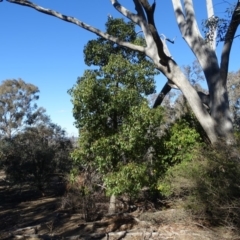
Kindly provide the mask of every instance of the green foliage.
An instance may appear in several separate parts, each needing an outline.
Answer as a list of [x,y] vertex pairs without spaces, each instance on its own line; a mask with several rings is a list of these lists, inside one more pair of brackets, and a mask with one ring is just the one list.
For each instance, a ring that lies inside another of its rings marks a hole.
[[240,210],[240,169],[238,153],[239,151],[239,147],[233,146],[227,146],[223,143],[219,143],[218,145],[212,146],[208,146],[204,145],[195,149],[194,153],[195,157],[190,161],[185,161],[169,169],[162,184],[162,191],[166,196],[173,197],[180,197],[183,201],[183,205],[194,214],[215,224],[235,226],[239,226],[240,213],[239,208]]
[[37,123],[44,118],[46,119],[45,110],[42,108],[38,108],[35,102],[39,97],[38,93],[39,91],[37,87],[31,84],[27,83],[20,79],[18,80],[12,79],[14,80],[6,80],[1,83],[0,88],[0,133],[2,137],[6,137],[10,138],[19,131],[24,129],[24,127],[32,125]]
[[71,161],[69,155],[72,145],[70,141],[66,138],[65,133],[60,127],[55,124],[51,123],[43,108],[38,108],[35,102],[39,97],[38,95],[39,91],[37,87],[20,79],[18,80],[4,80],[0,86],[0,132],[1,136],[0,149],[0,166],[6,173],[8,180],[14,185],[20,185],[28,183],[42,191],[51,176],[56,173],[60,174],[65,173],[71,168]]
[[202,134],[204,133],[196,119],[192,113],[188,112],[183,116],[179,119],[174,122],[172,126],[170,126],[167,132],[163,138],[164,146],[164,150],[162,154],[162,158],[171,166],[179,163],[191,160],[193,156],[193,152],[194,148],[201,144],[202,140]]
[[124,193],[132,194],[130,195],[133,196],[137,196],[143,187],[148,185],[150,181],[148,173],[146,164],[142,163],[143,164],[131,162],[124,165],[120,165],[118,171],[107,174],[104,178],[104,182],[107,190],[107,195],[120,195]]
[[226,34],[229,27],[229,25],[231,21],[231,19],[235,10],[236,5],[234,4],[230,5],[229,3],[230,7],[226,8],[225,12],[224,17],[213,16],[207,19],[202,21],[202,29],[205,36],[206,41],[209,42],[213,41],[215,37],[214,35],[214,31],[215,29],[217,34],[216,37],[217,43],[224,42],[226,39]]
[[[149,61],[141,54],[118,46],[101,38],[89,42],[84,50],[86,63],[90,65],[95,65],[99,66],[99,70],[87,70],[82,77],[78,79],[77,84],[68,92],[71,94],[74,107],[73,112],[80,135],[79,142],[79,148],[72,153],[72,157],[80,166],[85,168],[90,167],[94,168],[102,175],[109,194],[114,193],[121,193],[128,191],[129,194],[134,193],[147,183],[146,182],[142,169],[149,170],[154,167],[153,160],[146,161],[148,155],[152,155],[152,160],[157,153],[155,147],[159,138],[156,132],[162,120],[163,112],[159,109],[151,110],[148,105],[145,96],[155,91],[154,81],[154,77],[157,73],[153,64]],[[109,19],[106,25],[108,34],[113,32],[123,39],[127,39],[132,41],[136,41],[140,44],[144,44],[143,40],[137,37],[132,23],[126,23],[121,19]],[[133,165],[140,171],[133,176],[117,182],[114,179],[124,175],[126,172],[130,172]],[[133,190],[131,186],[139,181],[138,187]]]
[[[160,127],[164,122],[164,113],[161,108],[149,109],[145,96],[154,92],[154,84],[153,77],[156,73],[153,65],[140,54],[123,48],[101,38],[89,42],[85,48],[85,60],[87,64],[100,66],[98,70],[87,70],[70,91],[74,107],[73,112],[80,135],[78,148],[72,154],[73,159],[83,168],[93,168],[102,174],[102,179],[109,195],[127,193],[134,196],[144,187],[162,191],[163,185],[157,183],[169,169],[177,164],[186,162],[191,160],[193,156],[193,150],[202,140],[203,131],[194,116],[188,111],[180,119],[175,121],[172,125],[168,126],[165,135]],[[144,45],[144,40],[136,37],[133,24],[126,24],[120,19],[110,19],[106,25],[108,34],[112,31],[122,39],[128,38],[132,41]]]
[[[99,37],[98,39],[89,41],[84,49],[85,62],[88,66],[93,65],[97,66],[102,67],[106,65],[110,62],[109,57],[113,55],[113,56],[120,55],[125,58],[133,62],[138,61],[138,62],[146,58],[142,53],[137,53],[132,50],[122,47],[103,38]],[[117,19],[109,18],[106,24],[106,33],[113,35],[124,41],[127,41],[141,45],[144,45],[144,40],[136,35],[135,30],[135,25],[131,22],[126,23],[123,19]]]
[[[112,193],[126,193],[135,195],[137,191],[138,191],[145,186],[154,187],[154,184],[162,171],[162,166],[161,162],[157,161],[157,155],[159,152],[159,145],[161,140],[157,133],[162,116],[163,112],[158,109],[150,109],[146,102],[144,102],[139,106],[135,106],[131,108],[129,114],[122,121],[116,132],[109,135],[107,132],[102,132],[101,136],[95,138],[86,128],[83,132],[80,132],[81,136],[79,140],[80,147],[73,152],[72,156],[82,167],[84,166],[91,165],[96,168],[103,174],[103,178],[109,194]],[[130,178],[124,177],[126,171],[129,170],[129,175],[132,166],[136,166],[137,173]],[[117,182],[113,179],[122,177],[122,179]],[[146,181],[146,173],[148,176],[148,181]],[[141,169],[146,169],[144,173]],[[139,169],[139,176],[137,174]],[[131,187],[135,185],[136,188]],[[135,183],[137,181],[137,186]]]
[[2,140],[0,149],[2,166],[6,173],[8,181],[15,185],[29,184],[43,191],[44,187],[49,183],[49,179],[55,174],[63,174],[69,171],[72,166],[69,153],[72,149],[72,143],[66,138],[65,133],[59,126],[51,123],[45,123],[45,125],[40,125],[36,127],[32,127],[27,129],[23,132],[16,135],[12,138]]
[[157,188],[163,195],[168,196],[174,193],[174,194],[178,195],[178,191],[172,187],[169,181],[175,173],[178,173],[179,179],[176,179],[176,184],[181,184],[179,185],[184,186],[187,184],[185,182],[181,182],[180,174],[183,168],[185,172],[188,168],[187,166],[192,160],[196,154],[196,149],[203,144],[203,139],[200,133],[204,133],[199,124],[194,116],[191,112],[187,112],[184,116],[177,120],[173,124],[162,138],[163,144],[160,158],[163,160],[165,168],[163,174],[160,176],[159,181]]

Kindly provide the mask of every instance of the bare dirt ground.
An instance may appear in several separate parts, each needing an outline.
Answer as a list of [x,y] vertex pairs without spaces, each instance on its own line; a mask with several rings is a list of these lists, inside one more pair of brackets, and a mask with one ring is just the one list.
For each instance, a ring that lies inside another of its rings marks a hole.
[[231,229],[221,228],[209,228],[192,220],[190,216],[184,211],[180,209],[170,209],[162,211],[148,212],[143,212],[123,213],[110,216],[103,216],[96,221],[90,222],[86,222],[81,211],[72,211],[72,209],[62,209],[62,197],[50,192],[43,197],[38,193],[30,189],[23,189],[21,193],[13,189],[8,187],[4,179],[4,175],[0,175],[0,239],[57,239],[107,239],[111,240],[115,239],[136,240],[150,239],[165,240],[169,239],[176,240],[209,240],[240,239],[240,238],[233,233]]

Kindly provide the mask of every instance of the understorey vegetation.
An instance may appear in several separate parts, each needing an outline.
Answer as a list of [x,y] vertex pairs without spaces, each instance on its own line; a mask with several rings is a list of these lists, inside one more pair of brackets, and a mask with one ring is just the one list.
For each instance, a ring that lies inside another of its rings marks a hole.
[[[0,168],[5,174],[4,180],[8,187],[18,189],[20,194],[28,188],[36,190],[41,196],[56,194],[61,195],[56,208],[63,212],[80,213],[83,220],[87,222],[102,220],[107,216],[114,216],[118,214],[161,211],[169,209],[182,210],[188,215],[180,218],[190,219],[202,227],[222,227],[232,230],[239,235],[240,225],[240,71],[228,72],[228,64],[231,47],[240,19],[238,0],[231,12],[231,18],[226,26],[227,20],[215,18],[213,10],[209,8],[209,0],[207,6],[208,19],[203,22],[205,37],[201,36],[196,20],[192,0],[172,0],[178,26],[183,37],[197,58],[191,65],[179,67],[170,55],[166,43],[158,33],[154,22],[155,0],[152,5],[146,0],[134,0],[136,14],[127,10],[116,1],[111,0],[114,7],[129,20],[108,16],[104,33],[75,19],[36,5],[29,1],[15,0],[6,1],[23,5],[76,24],[98,35],[96,39],[91,40],[84,46],[84,60],[88,67],[68,92],[72,101],[75,124],[79,132],[78,139],[69,138],[61,127],[51,121],[44,108],[38,107],[36,103],[39,97],[39,88],[20,79],[7,79],[0,84]],[[156,77],[160,73],[167,77],[167,82],[160,93],[156,93]],[[221,58],[218,64],[216,52],[217,41],[224,43]],[[137,32],[137,24],[142,30]],[[206,81],[206,87],[201,81]]]

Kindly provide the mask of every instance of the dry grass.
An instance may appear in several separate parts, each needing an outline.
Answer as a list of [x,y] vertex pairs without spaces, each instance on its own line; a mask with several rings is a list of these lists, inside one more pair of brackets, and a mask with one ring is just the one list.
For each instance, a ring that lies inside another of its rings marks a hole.
[[[207,227],[201,223],[196,221],[188,212],[182,209],[171,209],[160,211],[143,212],[138,211],[131,213],[122,214],[101,218],[101,220],[90,222],[86,222],[80,208],[76,208],[74,213],[69,207],[61,208],[61,201],[62,197],[50,196],[46,196],[42,197],[31,191],[31,189],[24,191],[19,195],[13,190],[7,188],[3,179],[0,183],[0,193],[1,197],[0,202],[0,239],[10,239],[10,234],[18,229],[28,227],[37,226],[35,232],[35,239],[70,239],[67,237],[75,236],[79,239],[106,239],[111,240],[115,239],[136,240],[145,240],[150,239],[163,240],[167,239],[180,240],[212,240],[239,239],[230,228],[215,228]],[[98,206],[104,206],[102,201]],[[106,201],[104,207],[108,206]]]

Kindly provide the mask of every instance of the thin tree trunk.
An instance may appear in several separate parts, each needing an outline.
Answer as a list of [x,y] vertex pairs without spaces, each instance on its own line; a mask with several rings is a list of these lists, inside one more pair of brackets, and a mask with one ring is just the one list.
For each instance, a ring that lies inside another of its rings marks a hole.
[[109,205],[108,214],[115,214],[116,212],[116,197],[113,193],[113,195],[111,195]]
[[161,105],[166,95],[170,92],[171,88],[168,83],[166,83],[159,94],[158,95],[156,99],[155,100],[154,105],[153,103],[153,108],[156,108]]

